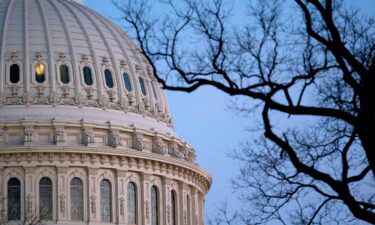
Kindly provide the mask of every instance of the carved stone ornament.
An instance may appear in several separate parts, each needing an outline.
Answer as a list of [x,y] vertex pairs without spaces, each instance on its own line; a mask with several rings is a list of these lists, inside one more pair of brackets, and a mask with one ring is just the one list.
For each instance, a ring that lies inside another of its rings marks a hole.
[[5,142],[5,133],[2,127],[0,127],[0,144],[4,144]]
[[65,197],[64,193],[61,193],[59,196],[60,202],[59,207],[60,205],[60,212],[63,214],[65,214]]
[[14,97],[18,96],[19,88],[20,88],[19,85],[15,84],[14,84],[10,85],[10,86],[12,97]]
[[84,145],[88,146],[94,144],[95,142],[95,137],[92,129],[84,129],[83,134],[83,138],[82,140]]
[[121,140],[119,131],[113,130],[110,132],[109,139],[109,145],[114,148],[118,148],[117,147],[122,145],[122,140]]
[[160,137],[156,137],[154,143],[154,145],[152,151],[155,153],[159,154],[164,155],[166,151],[165,150],[165,146],[161,138]]
[[28,216],[26,217],[28,217],[32,216],[33,208],[33,196],[32,194],[28,194],[26,200],[26,213]]
[[91,195],[90,200],[91,212],[92,214],[96,214],[96,197],[95,195]]
[[120,206],[120,215],[123,216],[124,216],[125,212],[125,200],[122,196],[119,200],[120,200],[119,204],[120,204],[119,208]]
[[127,96],[129,104],[129,105],[133,106],[135,103],[135,97],[133,93],[128,93]]
[[146,218],[149,222],[150,220],[150,204],[149,200],[146,200],[145,203],[145,210]]
[[11,54],[11,60],[13,63],[17,63],[19,60],[18,56],[16,51],[13,51]]
[[63,63],[67,62],[66,61],[66,54],[62,52],[59,54],[59,60]]
[[171,222],[171,207],[169,204],[167,207],[167,219],[169,221],[167,221],[169,225]]
[[170,146],[168,153],[173,157],[181,159],[185,157],[184,156],[179,150],[178,146],[176,142],[173,142]]
[[27,127],[29,128],[25,128],[24,131],[24,142],[25,144],[32,143],[33,141],[33,137],[34,129],[31,127]]
[[65,143],[65,133],[64,128],[56,128],[55,131],[54,138],[55,144],[61,144]]
[[183,212],[183,224],[186,225],[188,224],[187,219],[187,213],[186,208]]
[[133,148],[137,150],[142,151],[144,149],[145,145],[143,139],[143,135],[138,133],[135,133],[135,134],[133,138]]

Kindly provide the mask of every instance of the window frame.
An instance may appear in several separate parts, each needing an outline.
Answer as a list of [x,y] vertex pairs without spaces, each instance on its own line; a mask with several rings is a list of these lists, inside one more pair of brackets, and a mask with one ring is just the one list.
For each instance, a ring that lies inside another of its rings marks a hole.
[[[131,181],[127,183],[126,188],[126,200],[127,202],[126,207],[126,211],[127,217],[126,219],[129,225],[134,225],[138,224],[139,218],[138,219],[139,209],[138,210],[139,205],[138,201],[139,195],[138,190],[139,190],[137,182]],[[129,214],[130,216],[129,209],[129,185],[132,184],[134,188],[134,213],[135,223],[130,223],[129,220]]]
[[[59,61],[60,62],[56,63],[56,73],[57,83],[58,83],[60,87],[67,86],[72,86],[74,82],[73,69],[70,63],[66,62],[67,61],[63,62]],[[64,65],[68,67],[68,70],[69,82],[66,84],[61,81],[61,74],[60,67]]]
[[[159,189],[156,185],[152,185],[150,191],[150,198],[151,216],[151,225],[158,225],[162,224],[160,222],[161,215],[160,214],[160,193]],[[153,224],[153,211],[154,213],[153,204],[153,200],[152,196],[153,190],[155,190],[156,198],[156,204],[155,202],[156,209],[156,224]]]
[[[140,91],[143,97],[144,95],[144,97],[148,96],[148,92],[145,78],[141,76],[138,76],[138,82],[140,89]],[[143,82],[143,86],[142,84]]]
[[[22,210],[24,206],[23,205],[23,183],[22,181],[24,180],[19,177],[10,177],[10,178],[6,180],[6,196],[8,197],[6,200],[6,215],[9,221],[22,221],[23,219],[23,214]],[[19,219],[9,219],[9,183],[13,178],[19,182],[19,199],[20,201],[19,206]]]
[[[113,222],[113,216],[114,218],[113,211],[113,203],[114,201],[112,200],[113,196],[113,189],[112,191],[113,186],[111,180],[107,179],[102,179],[99,184],[99,191],[100,197],[99,195],[100,203],[100,222]],[[110,216],[109,220],[103,220],[102,215],[102,208],[103,210],[102,203],[102,182],[108,182],[109,186],[109,212]]]
[[[81,83],[84,87],[85,88],[97,89],[96,88],[97,84],[96,79],[96,75],[94,67],[90,64],[82,64],[78,67],[80,67],[79,70],[80,71]],[[91,72],[92,81],[93,81],[92,85],[88,85],[85,83],[84,76],[84,68],[86,67],[90,68]]]
[[[103,83],[104,83],[104,87],[105,87],[107,91],[110,90],[115,90],[117,88],[117,84],[115,74],[112,68],[111,68],[107,66],[103,66],[101,70]],[[113,85],[113,87],[109,87],[107,83],[105,71],[107,70],[110,71],[112,79]]]
[[[69,213],[69,220],[77,222],[82,222],[86,221],[86,210],[85,203],[86,205],[85,190],[86,186],[85,185],[84,179],[83,179],[80,177],[72,177],[72,179],[70,179],[68,184],[69,192]],[[82,187],[82,219],[73,219],[72,216],[72,187],[71,189],[72,181],[75,179],[77,179],[81,181]]]
[[[134,91],[134,85],[132,79],[132,77],[129,72],[125,71],[122,71],[122,84],[125,91],[125,93],[133,93]],[[125,79],[125,75],[124,77],[125,73],[128,77],[128,78],[131,89],[130,91],[128,90],[126,84]]]
[[[47,62],[43,60],[41,61],[36,61],[32,63],[32,70],[30,76],[31,74],[31,79],[32,83],[36,86],[40,86],[41,85],[47,87],[49,83],[50,79],[49,72],[49,66]],[[36,81],[36,73],[35,68],[37,64],[43,64],[45,68],[44,69],[44,82],[40,83]]]
[[55,216],[54,213],[55,209],[54,204],[55,203],[54,198],[55,200],[54,191],[55,191],[54,189],[55,185],[53,179],[51,177],[45,176],[41,176],[38,183],[38,187],[37,193],[38,191],[38,197],[39,201],[37,206],[38,207],[40,212],[41,200],[41,196],[40,187],[41,187],[40,183],[42,180],[43,179],[49,179],[49,180],[51,183],[51,214],[51,218],[45,219],[42,220],[50,221],[54,220]]

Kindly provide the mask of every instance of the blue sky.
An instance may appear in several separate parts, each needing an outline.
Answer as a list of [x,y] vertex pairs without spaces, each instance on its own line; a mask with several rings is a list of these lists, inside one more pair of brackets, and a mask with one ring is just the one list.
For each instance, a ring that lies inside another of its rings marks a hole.
[[[236,162],[228,158],[227,153],[239,148],[240,142],[250,141],[259,136],[245,130],[256,122],[256,118],[246,118],[235,115],[235,112],[228,109],[233,98],[212,88],[204,88],[190,94],[178,92],[167,92],[172,115],[177,133],[195,148],[198,156],[197,161],[200,165],[209,171],[213,178],[213,184],[211,190],[207,196],[206,203],[206,213],[209,215],[214,211],[216,206],[226,199],[231,200],[235,206],[234,194],[230,184],[230,179],[236,176],[238,167]],[[107,17],[115,18],[120,15],[112,5],[110,0],[85,0],[85,4]],[[361,0],[359,1],[348,1],[363,8],[368,13],[375,14],[375,0]],[[236,0],[240,5],[248,1],[242,0]]]

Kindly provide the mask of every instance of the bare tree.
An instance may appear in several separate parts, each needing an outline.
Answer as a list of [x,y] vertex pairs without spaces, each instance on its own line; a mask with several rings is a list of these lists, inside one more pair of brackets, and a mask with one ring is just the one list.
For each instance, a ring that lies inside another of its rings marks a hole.
[[113,1],[122,14],[123,21],[138,42],[138,49],[150,64],[148,72],[154,74],[165,89],[191,92],[202,86],[212,86],[232,96],[240,96],[248,101],[248,106],[240,109],[245,112],[257,113],[262,122],[263,138],[254,145],[246,146],[243,152],[237,156],[243,163],[240,179],[236,180],[235,185],[242,193],[244,202],[250,205],[237,216],[243,224],[263,224],[274,219],[285,224],[326,224],[333,221],[352,223],[363,221],[375,224],[375,190],[374,186],[375,162],[375,24],[374,18],[350,7],[349,1],[330,0],[250,1],[246,15],[234,15],[236,5],[222,0],[203,1],[199,0],[163,0],[159,2],[143,0]]
[[[12,221],[8,220],[7,210],[3,208],[1,208],[0,213],[0,225],[44,225],[44,219],[43,219],[48,212],[49,214],[48,210],[41,209],[37,212],[33,212],[32,207],[28,202],[29,201],[26,201],[26,205],[23,209],[23,213],[24,217],[22,221]],[[0,198],[0,205],[4,207],[7,203],[7,199],[5,198]]]

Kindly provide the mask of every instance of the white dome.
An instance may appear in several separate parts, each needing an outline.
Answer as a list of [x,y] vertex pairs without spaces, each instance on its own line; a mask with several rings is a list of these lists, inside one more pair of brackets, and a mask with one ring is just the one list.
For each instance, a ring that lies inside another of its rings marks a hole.
[[[73,1],[39,0],[2,0],[0,4],[0,42],[1,46],[0,65],[1,76],[0,87],[0,104],[5,106],[24,105],[28,106],[43,105],[52,105],[58,108],[60,114],[70,115],[69,111],[64,113],[65,109],[58,106],[72,106],[76,108],[100,108],[106,110],[114,110],[123,112],[124,117],[128,117],[129,122],[134,123],[139,120],[134,114],[145,116],[164,124],[157,127],[172,134],[173,130],[168,130],[162,126],[172,127],[166,99],[158,84],[152,75],[150,68],[142,54],[137,51],[137,47],[127,35],[123,33],[119,27],[87,7]],[[18,78],[11,77],[11,65],[17,65],[20,74]],[[44,77],[39,78],[36,74],[41,65],[44,69]],[[84,71],[92,75],[85,78]],[[98,115],[93,115],[97,119],[103,119]]]

